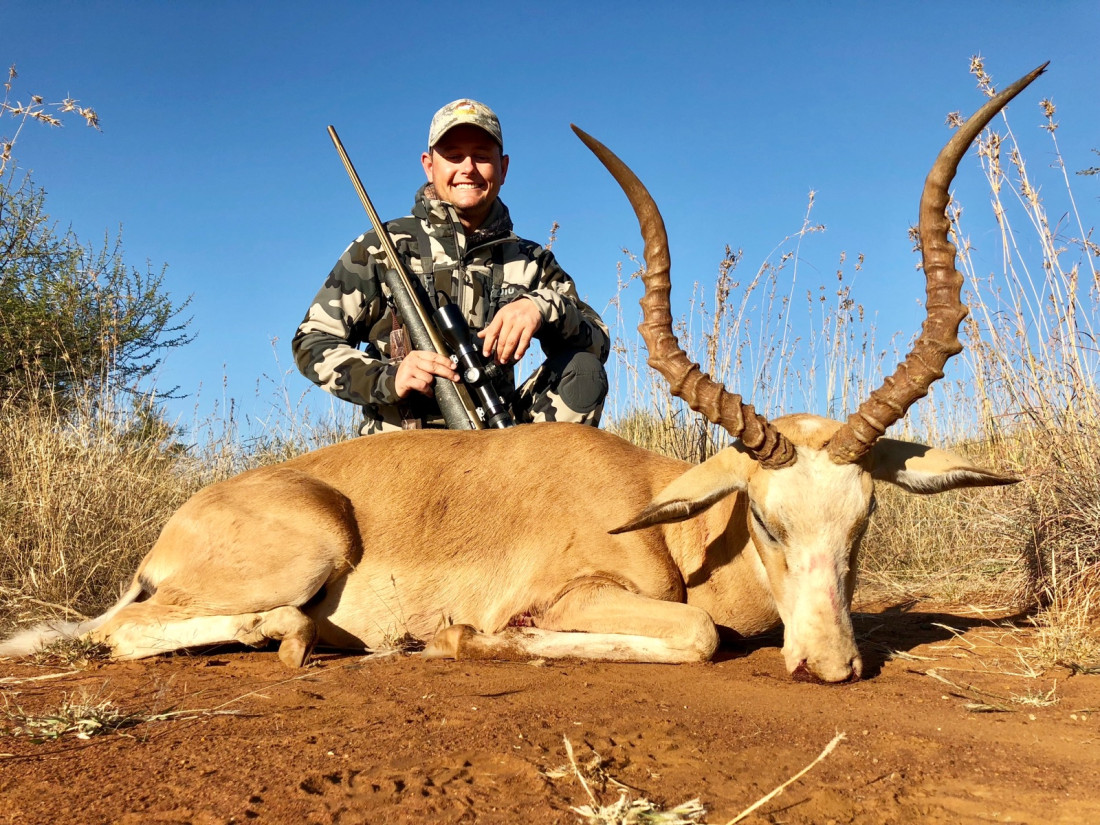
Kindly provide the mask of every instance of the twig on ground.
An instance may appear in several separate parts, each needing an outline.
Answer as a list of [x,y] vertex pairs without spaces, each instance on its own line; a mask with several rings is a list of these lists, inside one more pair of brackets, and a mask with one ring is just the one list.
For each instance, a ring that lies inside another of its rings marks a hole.
[[574,754],[571,742],[567,737],[563,735],[563,740],[567,756],[573,769],[583,788],[594,806],[598,806],[599,803],[584,777],[577,764]]
[[55,679],[80,673],[85,673],[84,669],[76,669],[68,671],[25,678],[17,677],[6,677],[0,678],[0,685],[12,684],[16,685],[29,682],[35,682]]
[[1018,709],[1011,706],[1018,705],[1037,707],[1048,706],[1058,703],[1059,699],[1056,695],[1057,682],[1046,694],[1029,694],[1025,696],[1012,696],[1006,697],[980,688],[968,683],[959,684],[942,675],[936,668],[930,668],[922,673],[959,691],[973,695],[961,698],[983,697],[993,701],[987,702],[972,702],[966,705],[967,710],[979,712],[1011,712]]
[[765,796],[730,820],[726,825],[735,825],[762,806],[784,792],[786,788],[801,778],[819,763],[829,756],[841,741],[846,738],[846,733],[840,732],[828,743],[818,757],[799,772]]
[[223,703],[212,709],[212,711],[220,711],[229,705],[247,698],[258,695],[265,699],[263,692],[280,686],[311,677],[317,677],[317,671],[309,671],[309,672],[274,683],[238,696]]

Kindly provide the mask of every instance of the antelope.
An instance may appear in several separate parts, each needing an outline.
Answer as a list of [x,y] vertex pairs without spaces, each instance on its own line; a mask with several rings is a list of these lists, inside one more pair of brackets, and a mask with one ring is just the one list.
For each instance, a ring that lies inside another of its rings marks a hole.
[[862,667],[850,617],[859,545],[873,508],[875,482],[889,482],[915,494],[1014,483],[1016,478],[980,468],[950,452],[883,436],[939,377],[947,360],[962,349],[956,333],[966,313],[946,216],[949,185],[968,146],[997,112],[1046,68],[1044,64],[987,102],[952,137],[933,164],[920,201],[919,230],[927,293],[927,318],[911,351],[893,374],[843,423],[801,413],[768,420],[693,364],[672,333],[668,241],[657,206],[636,176],[601,143],[573,127],[621,186],[636,213],[644,241],[643,334],[651,366],[667,380],[673,393],[737,440],[698,466],[645,451],[606,431],[574,424],[539,424],[494,431],[409,431],[356,438],[211,485],[194,495],[171,517],[116,605],[84,623],[30,629],[0,645],[0,655],[24,655],[60,636],[83,636],[108,646],[114,659],[138,659],[176,650],[232,642],[256,646],[278,640],[278,656],[288,667],[302,667],[314,646],[374,650],[404,633],[428,642],[424,655],[462,659],[526,660],[541,657],[660,663],[706,662],[719,646],[719,627],[746,638],[784,624],[784,666],[793,677],[836,683],[860,678]]

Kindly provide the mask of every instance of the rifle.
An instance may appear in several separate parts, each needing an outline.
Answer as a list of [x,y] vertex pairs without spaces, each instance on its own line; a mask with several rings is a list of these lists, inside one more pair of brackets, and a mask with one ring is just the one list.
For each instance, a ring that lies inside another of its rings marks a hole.
[[[329,124],[328,132],[366,211],[384,252],[388,268],[385,274],[385,281],[415,349],[436,352],[457,361],[462,384],[455,384],[436,375],[433,384],[435,397],[449,429],[483,429],[487,426],[501,428],[515,425],[492,381],[500,373],[495,364],[486,364],[458,307],[452,304],[443,304],[431,317],[425,310],[416,289],[398,254],[333,126]],[[474,400],[475,396],[480,403],[480,411]]]

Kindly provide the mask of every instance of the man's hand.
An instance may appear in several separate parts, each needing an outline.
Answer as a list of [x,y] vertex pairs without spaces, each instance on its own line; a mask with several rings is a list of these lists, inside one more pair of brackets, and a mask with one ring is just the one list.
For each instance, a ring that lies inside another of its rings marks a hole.
[[495,353],[495,358],[499,364],[504,365],[518,361],[526,352],[533,336],[542,325],[542,316],[537,304],[533,301],[525,298],[520,298],[504,306],[497,312],[489,326],[476,335],[484,340],[482,357],[489,358]]
[[396,394],[403,399],[413,392],[418,392],[428,396],[433,396],[433,378],[438,376],[456,383],[461,379],[455,371],[452,362],[449,358],[432,351],[415,350],[410,352],[399,362],[395,380]]

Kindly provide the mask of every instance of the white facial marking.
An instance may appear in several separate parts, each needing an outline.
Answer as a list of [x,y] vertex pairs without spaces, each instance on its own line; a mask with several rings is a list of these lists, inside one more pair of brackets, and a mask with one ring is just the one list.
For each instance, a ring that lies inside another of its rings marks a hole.
[[772,565],[772,586],[785,627],[784,654],[789,672],[804,666],[817,676],[830,681],[848,678],[859,665],[851,625],[846,584],[850,563],[853,528],[865,518],[869,508],[870,486],[864,483],[864,471],[857,465],[835,465],[824,451],[799,447],[796,464],[771,473],[764,498],[755,505],[781,543],[786,565]]

